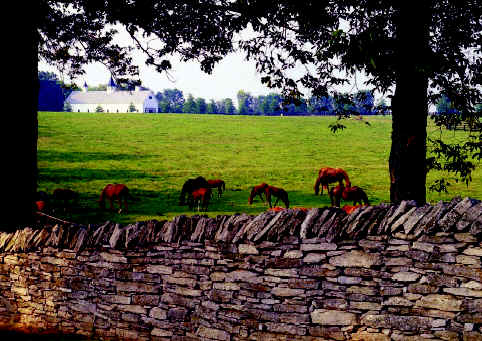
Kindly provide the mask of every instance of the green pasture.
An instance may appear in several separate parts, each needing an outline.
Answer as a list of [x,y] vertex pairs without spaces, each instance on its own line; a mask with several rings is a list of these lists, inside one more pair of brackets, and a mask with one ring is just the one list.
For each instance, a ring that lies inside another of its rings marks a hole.
[[[214,198],[209,207],[208,216],[238,213],[257,214],[267,209],[259,199],[248,206],[250,188],[262,182],[287,190],[292,207],[321,207],[330,205],[329,195],[314,196],[313,186],[319,169],[324,166],[345,168],[353,184],[364,188],[373,204],[389,201],[388,158],[390,147],[391,117],[369,117],[370,126],[356,120],[346,120],[348,128],[334,135],[327,126],[337,119],[333,117],[284,117],[160,114],[61,113],[40,112],[39,117],[39,140],[38,147],[39,189],[51,193],[56,188],[69,188],[81,194],[78,205],[68,212],[56,211],[55,216],[80,223],[98,223],[108,220],[124,223],[153,219],[161,220],[184,214],[197,214],[185,206],[178,206],[180,190],[185,180],[201,175],[208,179],[221,178],[226,182],[227,190],[221,199]],[[100,211],[97,200],[102,189],[107,183],[125,183],[137,201],[131,202],[129,212],[120,214]],[[448,195],[428,192],[428,201],[449,200],[456,195],[482,198],[482,171],[478,168],[473,175],[473,182],[467,187],[463,184],[455,184]],[[464,132],[442,132],[449,139],[462,139]],[[440,131],[435,127],[428,127],[429,136],[440,136]]]

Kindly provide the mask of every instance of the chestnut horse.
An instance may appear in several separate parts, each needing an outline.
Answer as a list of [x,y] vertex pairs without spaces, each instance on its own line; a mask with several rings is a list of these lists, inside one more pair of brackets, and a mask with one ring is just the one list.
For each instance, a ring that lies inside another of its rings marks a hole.
[[[201,176],[198,177],[194,179],[188,179],[183,185],[181,192],[179,201],[179,205],[184,205],[189,204],[192,200],[192,192],[200,188],[210,188],[209,184],[205,178]],[[187,203],[186,200],[186,194],[187,196]]]
[[255,196],[258,195],[262,201],[262,202],[266,202],[265,201],[263,197],[262,194],[265,193],[265,190],[268,186],[269,185],[263,182],[259,185],[253,187],[248,200],[248,203],[251,205]]
[[340,207],[340,204],[342,197],[344,201],[353,200],[353,206],[357,206],[357,203],[367,205],[369,205],[369,201],[367,196],[363,189],[357,186],[349,187],[345,187],[341,184],[333,188],[329,191],[332,206]]
[[207,187],[209,188],[200,188],[195,190],[191,193],[192,197],[192,201],[190,201],[189,205],[190,209],[194,209],[194,206],[197,205],[197,208],[199,212],[201,208],[203,211],[207,211],[209,203],[212,193],[211,188]]
[[265,186],[265,191],[266,199],[268,203],[270,208],[272,208],[271,200],[271,196],[277,197],[276,198],[276,200],[274,204],[276,206],[279,200],[280,200],[285,204],[286,208],[289,208],[289,203],[288,196],[287,192],[283,189],[272,186],[267,186],[266,188]]
[[119,214],[121,211],[123,206],[126,214],[128,210],[128,206],[127,199],[132,197],[131,196],[128,189],[126,185],[122,184],[109,184],[104,187],[101,193],[99,200],[99,206],[103,209],[105,209],[105,200],[109,200],[111,212],[114,209],[113,204],[114,200],[117,200],[119,204]]
[[218,197],[219,199],[222,195],[223,191],[225,191],[225,183],[223,180],[219,179],[213,179],[211,180],[207,180],[207,181],[210,186],[210,188],[217,188],[218,190]]
[[350,187],[351,185],[348,175],[344,169],[338,168],[325,167],[319,170],[318,177],[315,183],[314,189],[315,191],[315,195],[318,195],[320,191],[320,184],[321,186],[321,194],[323,194],[323,187],[330,191],[329,184],[337,182],[341,185],[344,179],[346,187]]

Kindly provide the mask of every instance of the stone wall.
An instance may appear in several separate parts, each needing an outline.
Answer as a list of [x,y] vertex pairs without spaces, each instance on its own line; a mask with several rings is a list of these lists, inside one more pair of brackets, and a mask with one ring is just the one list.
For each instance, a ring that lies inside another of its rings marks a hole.
[[0,232],[0,329],[79,334],[99,339],[146,340],[476,340],[482,340],[482,205],[478,200],[456,198],[450,202],[417,207],[411,201],[395,206],[382,205],[361,208],[349,215],[336,208],[269,211],[258,216],[236,215],[213,218],[180,216],[171,221],[151,221],[122,226],[108,222],[99,226],[46,226],[40,229],[27,228],[10,234]]

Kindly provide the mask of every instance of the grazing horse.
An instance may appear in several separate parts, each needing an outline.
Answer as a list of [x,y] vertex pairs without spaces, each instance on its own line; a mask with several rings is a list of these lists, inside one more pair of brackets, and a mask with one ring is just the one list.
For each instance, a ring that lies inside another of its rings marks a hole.
[[276,206],[279,200],[280,200],[285,204],[286,208],[289,208],[289,203],[288,196],[287,192],[283,189],[272,186],[266,186],[265,191],[266,199],[268,203],[270,208],[272,208],[271,201],[271,196],[277,197],[276,198],[276,200],[274,204]]
[[347,172],[340,168],[336,168],[326,167],[319,170],[318,177],[315,183],[314,189],[315,191],[315,195],[318,195],[320,191],[320,184],[321,186],[321,194],[323,194],[323,187],[330,191],[329,184],[337,182],[341,185],[344,179],[346,187],[350,187],[351,184]]
[[[190,202],[192,201],[192,192],[200,188],[210,188],[209,184],[205,178],[201,176],[198,177],[194,179],[188,179],[183,185],[181,192],[179,201],[179,205],[185,205]],[[186,201],[186,194],[188,200]]]
[[344,201],[353,200],[353,206],[357,206],[357,203],[367,205],[369,205],[369,201],[367,196],[365,192],[361,188],[357,186],[349,187],[345,187],[341,184],[331,189],[329,193],[332,205],[339,207],[342,197]]
[[212,193],[211,188],[207,187],[209,188],[200,188],[195,190],[191,193],[192,197],[192,201],[190,201],[189,205],[190,209],[194,209],[194,206],[197,205],[197,208],[199,212],[201,208],[203,211],[207,211],[209,203]]
[[217,188],[218,190],[218,197],[219,199],[222,195],[223,191],[225,191],[225,183],[223,180],[219,179],[213,179],[211,180],[207,180],[210,186],[210,188]]
[[264,192],[265,194],[265,190],[268,186],[269,185],[263,182],[259,185],[253,187],[248,200],[248,203],[251,205],[255,196],[258,195],[262,201],[263,202],[265,201],[262,195]]
[[122,210],[122,206],[127,214],[128,206],[127,199],[133,197],[129,193],[127,186],[123,184],[109,184],[104,187],[101,193],[99,199],[99,205],[101,209],[105,209],[105,200],[109,200],[110,206],[110,210],[113,211],[114,209],[113,204],[114,200],[117,200],[119,204],[119,214]]
[[61,207],[65,210],[74,203],[76,203],[78,199],[78,193],[74,191],[69,189],[58,188],[54,190],[52,195],[52,199],[58,202]]

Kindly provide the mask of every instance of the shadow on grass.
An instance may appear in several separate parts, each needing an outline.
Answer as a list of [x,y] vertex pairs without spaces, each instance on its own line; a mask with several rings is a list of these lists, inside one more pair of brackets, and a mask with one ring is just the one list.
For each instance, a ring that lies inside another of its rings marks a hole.
[[111,183],[114,182],[124,182],[130,179],[151,178],[152,176],[144,172],[133,170],[111,169],[93,169],[77,168],[73,169],[65,168],[47,168],[39,167],[39,182],[70,183],[77,181],[107,180]]
[[54,162],[81,162],[98,161],[102,161],[106,160],[113,161],[138,160],[148,157],[148,155],[129,154],[125,154],[102,152],[63,152],[44,150],[38,150],[38,159],[43,161]]

